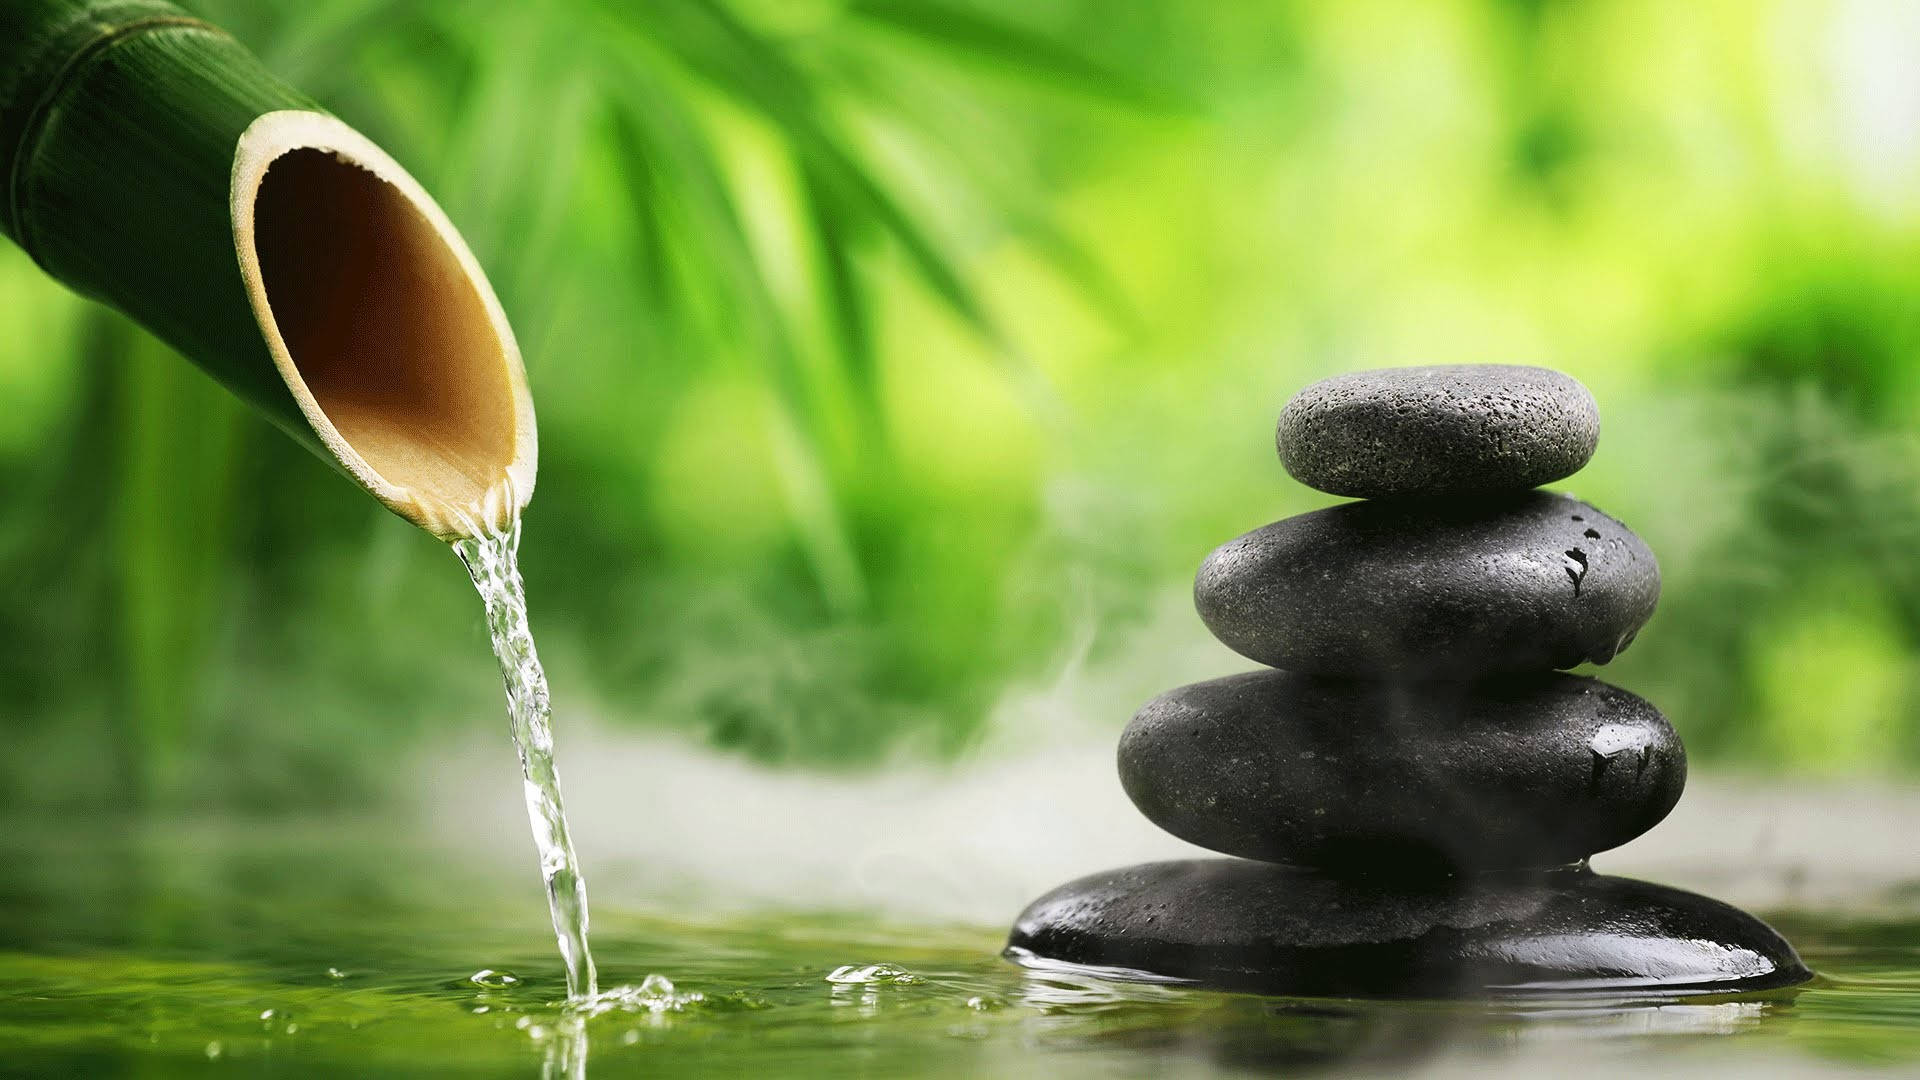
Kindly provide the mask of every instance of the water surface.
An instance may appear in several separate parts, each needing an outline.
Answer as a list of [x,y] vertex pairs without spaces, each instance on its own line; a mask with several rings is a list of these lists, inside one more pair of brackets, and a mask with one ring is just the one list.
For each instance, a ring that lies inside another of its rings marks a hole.
[[596,947],[605,983],[633,988],[600,1002],[593,1016],[565,1009],[566,976],[540,926],[545,898],[526,880],[411,838],[388,822],[162,824],[137,821],[0,821],[0,1076],[326,1075],[436,1077],[839,1075],[1178,1076],[1311,1071],[1334,1075],[1409,1068],[1461,1074],[1802,1072],[1878,1065],[1920,1069],[1920,917],[1771,913],[1824,978],[1799,994],[1680,1001],[1535,1001],[1498,1004],[1375,1004],[1248,997],[1021,970],[997,958],[1004,927],[895,923],[861,912],[730,910],[721,896],[650,901],[602,892],[596,913]]

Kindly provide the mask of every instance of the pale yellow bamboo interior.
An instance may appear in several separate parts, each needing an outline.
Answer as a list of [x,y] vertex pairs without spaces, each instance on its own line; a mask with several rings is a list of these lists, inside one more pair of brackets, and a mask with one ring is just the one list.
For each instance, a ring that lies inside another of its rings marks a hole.
[[530,495],[534,462],[532,415],[517,347],[479,268],[442,213],[397,165],[328,116],[271,113],[244,140],[236,180],[236,237],[257,316],[284,377],[322,442],[361,484],[402,516],[446,538],[496,524]]
[[399,487],[454,504],[478,503],[512,458],[514,416],[511,392],[499,356],[501,347],[479,298],[446,245],[393,186],[321,149],[301,149],[282,156],[269,166],[255,202],[255,242],[273,315],[306,387],[340,434],[382,477]]

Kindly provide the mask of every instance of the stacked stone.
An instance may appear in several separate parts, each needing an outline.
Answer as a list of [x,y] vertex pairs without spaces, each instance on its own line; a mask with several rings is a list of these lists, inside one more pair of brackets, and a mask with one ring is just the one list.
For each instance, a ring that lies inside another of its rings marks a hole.
[[1033,903],[1014,927],[1010,956],[1142,971],[1215,985],[1293,994],[1454,994],[1520,987],[1750,990],[1792,985],[1810,976],[1789,945],[1756,918],[1700,896],[1587,871],[1584,860],[1646,832],[1675,806],[1685,781],[1685,751],[1667,719],[1636,694],[1558,669],[1611,660],[1652,616],[1661,584],[1655,557],[1633,532],[1584,501],[1535,489],[1581,469],[1598,443],[1598,408],[1577,380],[1543,368],[1480,365],[1391,369],[1332,378],[1304,389],[1282,410],[1277,437],[1282,464],[1300,482],[1356,501],[1272,523],[1219,547],[1202,565],[1194,588],[1198,611],[1216,638],[1269,669],[1181,687],[1144,706],[1122,736],[1118,767],[1128,795],[1148,818],[1178,837],[1237,858],[1151,864],[1082,878]]

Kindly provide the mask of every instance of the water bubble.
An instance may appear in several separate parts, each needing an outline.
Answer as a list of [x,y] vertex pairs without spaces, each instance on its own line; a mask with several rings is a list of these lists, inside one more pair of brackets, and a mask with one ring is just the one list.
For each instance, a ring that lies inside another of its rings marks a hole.
[[838,985],[865,985],[885,983],[909,985],[923,981],[921,977],[894,965],[881,963],[866,965],[843,965],[835,969],[824,978],[827,982]]
[[221,1042],[216,1040],[208,1043],[205,1048],[204,1053],[208,1060],[218,1060],[224,1052],[224,1048]]
[[495,989],[502,989],[511,987],[519,984],[521,980],[510,972],[491,969],[481,969],[470,976],[468,981],[478,986]]
[[348,974],[336,967],[329,966],[326,971],[326,974],[329,979],[337,981],[348,978]]
[[664,976],[656,973],[650,973],[643,979],[638,988],[638,995],[645,997],[671,997],[675,992],[675,987],[671,980]]
[[766,999],[750,991],[738,990],[710,997],[702,995],[703,1003],[709,1007],[719,1011],[751,1011],[767,1009],[773,1007]]

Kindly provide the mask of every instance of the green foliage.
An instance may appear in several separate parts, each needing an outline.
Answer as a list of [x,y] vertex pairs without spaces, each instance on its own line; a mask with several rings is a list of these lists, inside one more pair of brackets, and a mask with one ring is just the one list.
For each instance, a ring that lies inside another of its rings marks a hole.
[[[1070,662],[1118,668],[1140,654],[1185,655],[1202,633],[1172,597],[1213,543],[1319,501],[1280,475],[1266,437],[1278,404],[1304,381],[1356,366],[1473,360],[1545,361],[1589,382],[1608,421],[1599,458],[1572,486],[1646,533],[1668,570],[1662,613],[1612,676],[1667,705],[1700,759],[1848,771],[1920,759],[1920,582],[1904,557],[1920,521],[1920,453],[1905,434],[1920,413],[1920,161],[1882,130],[1905,70],[1870,11],[1777,3],[1116,5],[1087,0],[679,0],[651,4],[488,0],[203,0],[192,5],[394,152],[440,199],[486,265],[523,340],[540,415],[543,463],[523,557],[562,712],[675,728],[767,760],[858,766],[908,751],[950,756],[977,742],[995,701]],[[10,249],[0,253],[0,570],[14,586],[0,617],[10,754],[0,758],[0,798],[43,803],[115,797],[265,807],[374,795],[381,762],[424,734],[498,723],[478,612],[450,555],[377,508],[122,324],[60,293]]]

